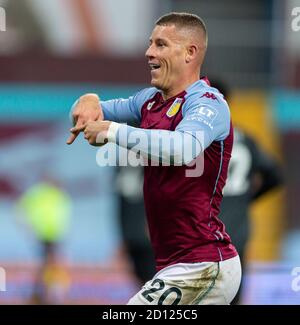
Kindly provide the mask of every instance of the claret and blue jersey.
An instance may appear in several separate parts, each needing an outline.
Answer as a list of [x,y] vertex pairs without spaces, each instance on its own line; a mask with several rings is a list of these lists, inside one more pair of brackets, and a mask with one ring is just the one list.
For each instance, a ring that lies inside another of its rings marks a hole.
[[[131,122],[137,123],[150,138],[160,137],[185,137],[184,145],[198,148],[190,160],[201,154],[204,155],[204,169],[202,175],[198,177],[186,177],[186,170],[190,168],[184,160],[180,167],[175,164],[170,166],[154,166],[150,164],[145,166],[144,183],[144,197],[151,241],[153,246],[158,270],[176,263],[192,263],[208,261],[215,262],[228,259],[237,255],[223,224],[218,218],[222,196],[222,190],[225,184],[233,141],[233,133],[228,106],[222,95],[217,89],[210,87],[208,79],[204,78],[196,82],[179,94],[164,101],[160,91],[155,88],[144,89],[128,99],[119,99],[101,102],[105,120],[114,121],[118,123]],[[157,151],[160,157],[156,157],[150,147],[142,144],[134,147],[151,159],[169,159],[180,164],[181,156],[177,154],[183,147],[176,148],[176,144],[181,142],[176,140],[173,148],[161,148]],[[128,147],[128,136],[139,129],[122,123],[117,132],[116,143],[122,146]]]

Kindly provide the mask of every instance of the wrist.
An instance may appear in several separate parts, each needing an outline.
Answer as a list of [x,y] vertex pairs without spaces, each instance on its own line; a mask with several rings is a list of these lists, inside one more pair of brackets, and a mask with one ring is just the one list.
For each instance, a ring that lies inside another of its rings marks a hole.
[[107,132],[107,138],[108,142],[116,143],[117,134],[119,129],[121,125],[121,124],[115,122],[111,122]]

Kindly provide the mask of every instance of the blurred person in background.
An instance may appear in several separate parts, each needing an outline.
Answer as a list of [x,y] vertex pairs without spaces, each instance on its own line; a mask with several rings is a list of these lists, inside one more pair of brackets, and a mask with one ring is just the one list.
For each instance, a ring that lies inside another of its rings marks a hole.
[[17,0],[12,0],[6,1],[0,0],[0,6],[4,8],[6,13],[7,30],[3,33],[1,33],[0,42],[0,54],[13,54],[21,52],[30,52],[45,51],[47,47],[45,39],[45,34],[42,25],[37,17],[35,12],[33,9],[33,4],[26,0],[21,1]]
[[36,304],[58,304],[63,303],[70,285],[70,277],[60,253],[60,247],[69,228],[71,213],[71,198],[56,182],[51,179],[47,178],[47,180],[35,184],[26,190],[19,199],[17,203],[18,212],[23,216],[22,221],[39,242],[41,251],[41,264],[38,269],[32,295],[31,303]]
[[[221,211],[219,216],[226,226],[226,230],[231,238],[232,242],[238,251],[241,260],[243,271],[246,267],[246,260],[245,255],[248,241],[251,235],[249,210],[250,206],[254,201],[278,186],[282,183],[282,171],[277,161],[260,147],[252,137],[244,132],[240,127],[234,127],[234,140],[232,154],[229,165],[227,181],[223,191],[224,196],[221,205]],[[228,101],[230,94],[228,89],[224,83],[218,80],[212,80],[212,85],[220,91]],[[242,282],[240,288],[236,296],[231,304],[241,304]]]
[[142,285],[151,279],[155,273],[155,261],[153,251],[149,239],[149,235],[145,217],[145,213],[143,197],[143,191],[142,187],[143,181],[143,168],[139,166],[135,167],[127,166],[123,166],[119,168],[117,179],[117,191],[119,195],[120,205],[119,219],[122,236],[128,256],[133,268],[133,271],[140,285]]
[[[207,48],[207,36],[205,24],[198,16],[185,13],[171,13],[162,17],[157,21],[152,33],[146,55],[151,72],[151,88],[144,89],[128,99],[118,99],[101,102],[96,94],[85,94],[74,104],[72,111],[73,127],[67,143],[72,144],[80,132],[84,132],[84,138],[92,145],[99,146],[111,142],[128,149],[133,149],[150,162],[144,169],[144,196],[150,236],[155,255],[157,272],[152,280],[148,281],[138,293],[129,300],[128,304],[230,304],[239,288],[241,276],[241,267],[238,254],[218,217],[233,141],[233,130],[228,106],[222,95],[215,88],[211,87],[207,78],[198,79]],[[131,144],[128,138],[136,132],[146,137],[147,141]],[[191,177],[191,162],[200,162],[203,167],[202,157],[205,165],[204,172],[200,165],[196,166],[197,176]],[[133,121],[140,123],[140,128],[136,128],[120,123]],[[182,145],[190,152],[182,157]],[[173,145],[162,146],[163,140],[170,144],[172,139]],[[153,166],[152,161],[160,163]]]

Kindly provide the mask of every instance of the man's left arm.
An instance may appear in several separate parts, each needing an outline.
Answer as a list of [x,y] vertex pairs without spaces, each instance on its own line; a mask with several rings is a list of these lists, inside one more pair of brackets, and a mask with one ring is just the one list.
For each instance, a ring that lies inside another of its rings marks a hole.
[[[220,141],[226,138],[229,133],[230,127],[230,117],[229,110],[227,105],[215,105],[202,99],[199,99],[186,104],[182,112],[183,118],[174,131],[160,130],[155,129],[151,130],[136,128],[113,122],[104,121],[103,128],[99,127],[98,142],[102,143],[109,142],[113,142],[125,148],[138,152],[144,158],[156,161],[179,165],[188,164],[192,161],[214,141]],[[90,133],[88,129],[85,132],[85,137],[92,144],[97,139],[96,124],[94,134]]]
[[187,104],[183,109],[183,119],[177,126],[176,130],[181,131],[188,131],[201,142],[203,151],[214,141],[222,141],[229,135],[230,129],[230,113],[229,108],[225,100],[220,97],[213,99],[199,97]]

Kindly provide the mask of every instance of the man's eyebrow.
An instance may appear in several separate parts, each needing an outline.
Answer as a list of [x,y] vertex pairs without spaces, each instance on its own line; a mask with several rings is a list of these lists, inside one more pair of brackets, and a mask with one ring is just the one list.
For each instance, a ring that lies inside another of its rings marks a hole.
[[[154,40],[154,41],[159,42],[167,42],[167,40],[162,38],[157,38],[155,39]],[[151,38],[149,38],[149,42],[153,42],[153,39]]]

